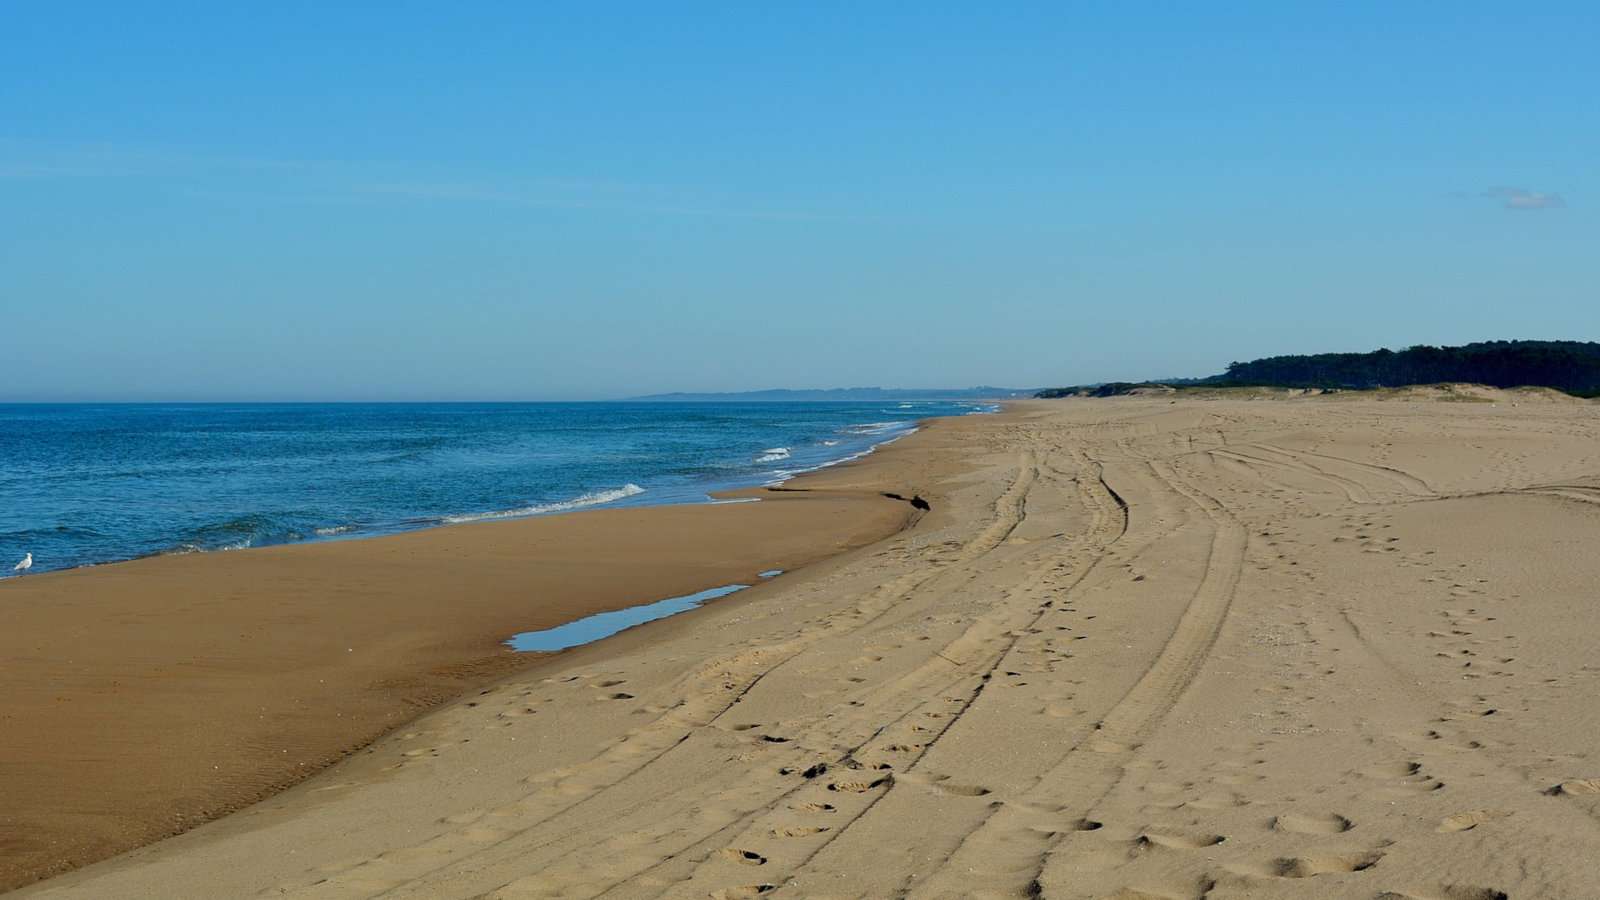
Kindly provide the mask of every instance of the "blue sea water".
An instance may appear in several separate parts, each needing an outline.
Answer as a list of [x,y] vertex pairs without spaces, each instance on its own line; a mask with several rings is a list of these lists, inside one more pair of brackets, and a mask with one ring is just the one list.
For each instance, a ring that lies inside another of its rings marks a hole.
[[371,535],[458,522],[547,514],[588,507],[707,501],[711,491],[769,483],[859,455],[910,432],[922,418],[993,410],[974,402],[922,401],[911,403],[701,403],[0,405],[0,576],[30,551],[38,572],[174,552],[217,551],[290,542]]

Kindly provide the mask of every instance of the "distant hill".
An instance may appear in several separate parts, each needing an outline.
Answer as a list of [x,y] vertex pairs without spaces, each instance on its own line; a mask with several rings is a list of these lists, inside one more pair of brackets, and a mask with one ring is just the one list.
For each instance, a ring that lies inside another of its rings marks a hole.
[[1032,396],[1036,389],[1015,389],[987,386],[959,389],[888,389],[877,387],[842,388],[819,390],[802,390],[780,389],[741,392],[701,393],[678,392],[627,398],[633,402],[868,402],[920,400],[962,400],[999,399]]
[[1139,392],[1164,385],[1178,387],[1187,385],[1341,389],[1360,389],[1460,382],[1483,384],[1495,387],[1546,387],[1585,397],[1600,396],[1600,343],[1568,341],[1489,341],[1450,347],[1420,345],[1397,351],[1382,349],[1368,353],[1338,353],[1278,356],[1230,364],[1225,373],[1201,379],[1143,383],[1120,383],[1040,390],[1036,397],[1105,396]]

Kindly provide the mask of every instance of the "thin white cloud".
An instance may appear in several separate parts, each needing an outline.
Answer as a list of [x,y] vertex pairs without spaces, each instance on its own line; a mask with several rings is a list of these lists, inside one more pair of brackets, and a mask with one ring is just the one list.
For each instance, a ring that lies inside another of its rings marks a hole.
[[1484,192],[1483,196],[1501,200],[1503,208],[1517,210],[1535,210],[1564,208],[1567,204],[1560,194],[1530,191],[1522,188],[1499,186],[1491,188]]

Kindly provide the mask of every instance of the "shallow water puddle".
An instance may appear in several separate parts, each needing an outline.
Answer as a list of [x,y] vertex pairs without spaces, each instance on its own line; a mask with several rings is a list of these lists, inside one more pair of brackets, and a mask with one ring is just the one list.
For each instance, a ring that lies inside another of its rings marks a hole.
[[746,584],[732,584],[625,609],[596,614],[553,628],[516,634],[505,642],[514,650],[521,652],[553,652],[596,641],[631,627],[687,611],[710,601],[747,588]]

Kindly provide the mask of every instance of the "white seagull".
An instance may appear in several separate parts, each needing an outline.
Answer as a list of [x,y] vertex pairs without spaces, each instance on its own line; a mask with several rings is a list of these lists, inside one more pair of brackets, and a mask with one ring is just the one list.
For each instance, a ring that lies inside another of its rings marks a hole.
[[32,552],[28,552],[22,560],[14,566],[13,571],[16,573],[24,573],[31,569],[33,562]]

